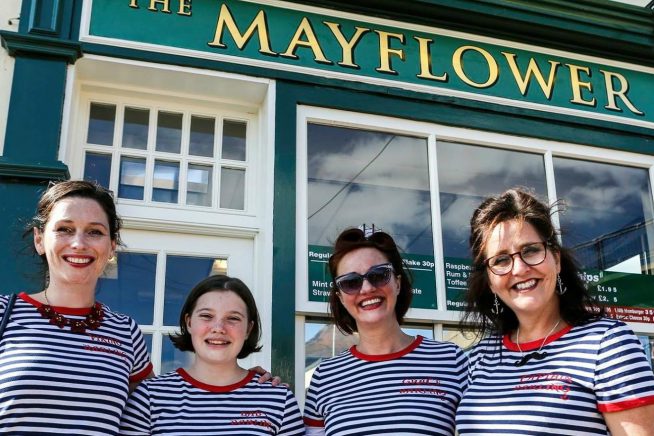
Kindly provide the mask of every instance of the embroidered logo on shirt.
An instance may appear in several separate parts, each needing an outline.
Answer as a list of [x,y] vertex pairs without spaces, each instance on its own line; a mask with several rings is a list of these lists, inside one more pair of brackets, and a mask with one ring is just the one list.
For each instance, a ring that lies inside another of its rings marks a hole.
[[430,378],[424,378],[422,379],[403,379],[402,384],[406,386],[400,389],[400,394],[420,394],[441,396],[445,396],[446,393],[441,389],[435,386],[440,386],[440,382],[438,379]]
[[568,394],[571,389],[570,386],[573,382],[571,377],[559,374],[537,373],[536,374],[524,375],[520,377],[520,383],[514,387],[514,390],[539,390],[559,392],[561,393],[560,399],[564,400],[569,400]]
[[[270,428],[272,426],[271,422],[267,420],[267,415],[263,412],[259,410],[253,410],[251,411],[244,411],[240,412],[241,419],[234,419],[231,421],[231,425],[251,425]],[[264,419],[257,419],[262,418]]]

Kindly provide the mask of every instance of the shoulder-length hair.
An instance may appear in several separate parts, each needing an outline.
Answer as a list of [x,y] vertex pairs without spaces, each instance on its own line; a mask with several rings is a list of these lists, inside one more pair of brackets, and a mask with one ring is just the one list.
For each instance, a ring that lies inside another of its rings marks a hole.
[[492,274],[486,268],[485,261],[487,242],[494,228],[502,222],[514,220],[532,225],[547,246],[549,251],[558,254],[561,268],[560,277],[568,292],[558,296],[560,313],[563,320],[572,326],[584,324],[603,315],[605,310],[596,304],[592,299],[579,273],[579,267],[571,252],[560,245],[551,217],[552,211],[558,209],[560,202],[549,206],[539,200],[532,194],[521,188],[512,188],[497,196],[486,198],[474,212],[470,221],[471,230],[470,247],[473,260],[473,270],[469,278],[466,296],[466,308],[462,321],[462,329],[468,330],[473,329],[482,337],[491,334],[506,334],[518,328],[518,320],[514,312],[498,299],[501,309],[499,314],[493,310],[495,299],[488,280],[488,274]]

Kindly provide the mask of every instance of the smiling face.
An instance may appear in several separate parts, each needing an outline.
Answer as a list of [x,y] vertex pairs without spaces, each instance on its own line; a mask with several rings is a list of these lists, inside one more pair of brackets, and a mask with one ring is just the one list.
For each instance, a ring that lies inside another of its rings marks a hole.
[[58,201],[53,207],[42,231],[34,228],[34,243],[38,254],[46,256],[50,280],[48,288],[59,287],[79,287],[94,291],[97,280],[102,273],[109,259],[115,251],[116,243],[111,240],[107,215],[97,201],[91,199],[76,197],[69,197]]
[[[487,273],[491,289],[518,317],[525,316],[549,314],[559,310],[558,296],[556,292],[557,275],[560,271],[559,255],[548,248],[545,260],[538,265],[530,266],[524,263],[518,254],[513,257],[513,268],[505,275],[496,275],[487,268]],[[511,220],[498,224],[493,230],[487,242],[485,254],[487,258],[500,254],[514,253],[519,251],[527,244],[544,241],[531,223]]]
[[[386,284],[375,288],[365,279],[360,292],[352,295],[339,292],[338,296],[341,303],[356,322],[359,331],[367,326],[377,326],[385,324],[397,324],[395,312],[395,307],[400,288],[400,281],[398,275],[392,275],[390,281]],[[373,266],[390,262],[380,251],[374,248],[361,248],[352,251],[343,256],[337,267],[337,276],[353,272],[363,275]]]
[[233,291],[225,290],[208,291],[198,298],[191,314],[186,316],[186,322],[188,331],[191,336],[193,347],[198,361],[209,364],[219,364],[236,365],[237,358],[253,326],[253,322],[248,320],[246,303]]

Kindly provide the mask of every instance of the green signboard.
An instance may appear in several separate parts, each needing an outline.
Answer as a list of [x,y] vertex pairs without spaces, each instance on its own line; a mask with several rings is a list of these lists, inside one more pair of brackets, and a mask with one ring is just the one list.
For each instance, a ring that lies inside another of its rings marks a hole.
[[268,5],[264,2],[200,0],[93,0],[89,26],[89,37],[95,42],[113,45],[120,41],[137,48],[192,56],[348,80],[367,80],[374,84],[407,88],[418,92],[437,93],[473,99],[489,99],[494,102],[511,105],[521,104],[534,109],[556,111],[560,108],[575,109],[580,114],[649,126],[654,122],[654,101],[651,97],[654,75],[637,67],[630,69],[623,64],[587,58],[579,59],[556,52],[541,52],[511,43],[495,44],[437,29],[429,29],[386,20],[361,18],[357,20]]
[[[410,270],[413,280],[413,296],[411,308],[436,309],[436,291],[434,269],[435,265],[433,257],[423,255],[403,254],[402,256],[406,266]],[[327,263],[331,254],[331,247],[309,245],[308,266],[308,301],[324,302],[328,301],[332,278],[330,275]]]

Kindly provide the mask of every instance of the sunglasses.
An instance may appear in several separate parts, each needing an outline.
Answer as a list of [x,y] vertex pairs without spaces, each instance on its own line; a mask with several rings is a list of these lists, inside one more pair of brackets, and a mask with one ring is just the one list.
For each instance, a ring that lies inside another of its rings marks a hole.
[[373,266],[364,274],[362,275],[355,272],[346,273],[335,278],[336,285],[340,291],[350,295],[358,293],[362,288],[364,279],[368,281],[371,286],[376,287],[380,287],[387,284],[389,282],[394,271],[393,267],[391,263],[386,263]]

